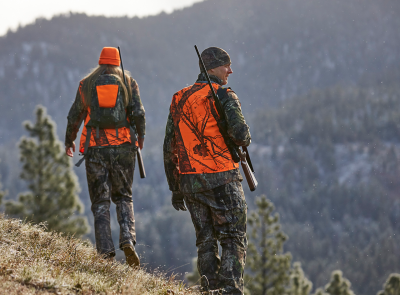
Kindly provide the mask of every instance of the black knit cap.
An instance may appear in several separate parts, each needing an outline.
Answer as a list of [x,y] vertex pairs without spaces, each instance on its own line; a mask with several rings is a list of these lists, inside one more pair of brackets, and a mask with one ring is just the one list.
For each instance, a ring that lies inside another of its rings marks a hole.
[[[231,62],[229,54],[224,50],[220,48],[216,47],[210,47],[206,49],[201,53],[201,56],[204,62],[207,71],[211,69],[216,68],[223,65],[230,64]],[[201,70],[200,61],[199,63],[200,68]]]

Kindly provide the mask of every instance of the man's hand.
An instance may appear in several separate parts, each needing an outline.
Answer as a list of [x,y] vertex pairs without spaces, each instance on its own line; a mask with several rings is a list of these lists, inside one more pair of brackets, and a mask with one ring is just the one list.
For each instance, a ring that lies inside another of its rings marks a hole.
[[[73,152],[75,152],[75,144],[73,141],[72,146],[72,147],[66,147],[65,148],[66,155],[70,157],[73,157]],[[72,148],[72,152],[71,149],[71,148]]]
[[142,137],[138,138],[138,144],[140,149],[142,150],[143,148],[144,142],[144,138],[140,138]]
[[172,192],[172,204],[174,208],[178,211],[180,210],[185,211],[187,211],[187,209],[184,203],[184,195],[180,192]]

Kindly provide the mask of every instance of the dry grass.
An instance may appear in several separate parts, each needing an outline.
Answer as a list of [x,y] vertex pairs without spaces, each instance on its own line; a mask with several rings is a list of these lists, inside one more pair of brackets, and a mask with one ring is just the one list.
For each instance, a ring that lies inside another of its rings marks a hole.
[[72,237],[65,237],[55,232],[46,232],[43,225],[34,225],[14,219],[7,219],[0,215],[0,293],[9,295],[20,294],[160,294],[200,294],[194,290],[186,289],[182,282],[174,280],[174,275],[168,278],[161,274],[151,274],[142,269],[133,269],[116,261],[105,260],[97,254],[93,246],[79,239]]

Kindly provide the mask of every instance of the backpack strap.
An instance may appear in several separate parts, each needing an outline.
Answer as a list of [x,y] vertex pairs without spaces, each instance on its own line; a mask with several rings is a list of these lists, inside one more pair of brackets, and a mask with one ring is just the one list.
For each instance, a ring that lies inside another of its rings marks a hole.
[[[221,107],[222,105],[222,99],[227,95],[228,91],[228,90],[232,89],[229,87],[219,87],[216,94],[217,94],[218,97],[221,103]],[[224,112],[225,114],[225,111]]]
[[82,158],[75,164],[76,167],[80,167],[80,166],[85,159],[90,142],[92,129],[91,127],[87,127],[87,132],[85,144]]
[[87,130],[87,134],[85,143],[84,150],[83,154],[86,155],[87,153],[88,148],[90,143],[92,128],[90,127],[88,127]]
[[225,87],[220,87],[217,91],[218,98],[221,99],[225,96],[228,91],[228,90],[232,89],[230,87],[224,88]]

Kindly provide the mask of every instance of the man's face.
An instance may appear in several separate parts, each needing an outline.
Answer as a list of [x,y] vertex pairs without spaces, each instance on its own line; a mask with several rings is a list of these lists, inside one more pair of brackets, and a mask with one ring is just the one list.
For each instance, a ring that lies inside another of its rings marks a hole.
[[220,66],[216,68],[208,70],[208,73],[212,75],[216,76],[222,80],[222,85],[226,85],[228,82],[228,76],[233,73],[232,69],[231,68],[231,64],[225,64],[227,65]]

